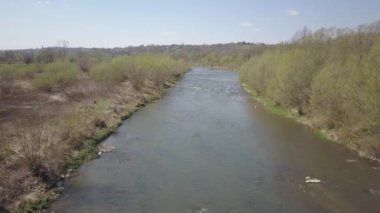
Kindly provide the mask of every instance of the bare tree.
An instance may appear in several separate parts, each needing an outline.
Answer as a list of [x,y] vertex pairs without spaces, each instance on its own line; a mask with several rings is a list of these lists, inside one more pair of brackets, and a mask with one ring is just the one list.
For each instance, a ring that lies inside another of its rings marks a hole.
[[69,46],[69,41],[65,40],[59,40],[58,42],[57,40],[57,45],[60,49],[60,55],[62,58],[66,57],[68,48]]
[[305,26],[302,30],[295,32],[297,33],[293,36],[292,41],[295,43],[305,43],[308,39],[309,38],[311,37],[312,33],[312,31],[308,28]]

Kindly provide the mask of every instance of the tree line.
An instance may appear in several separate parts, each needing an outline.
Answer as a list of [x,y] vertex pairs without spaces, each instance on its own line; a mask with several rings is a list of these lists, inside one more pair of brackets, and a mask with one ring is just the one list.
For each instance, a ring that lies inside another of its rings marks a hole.
[[178,59],[183,59],[195,65],[215,66],[224,67],[237,68],[243,63],[250,59],[254,55],[260,53],[264,50],[272,46],[259,43],[249,43],[245,42],[209,45],[148,45],[134,46],[119,48],[69,48],[67,40],[59,42],[59,46],[36,49],[14,50],[8,50],[0,51],[0,64],[20,64],[43,63],[51,63],[64,57],[68,58],[72,61],[76,60],[82,56],[88,56],[98,58],[114,57],[124,55],[130,55],[128,56],[149,54],[158,55],[166,55]]
[[371,138],[363,146],[372,146],[379,155],[378,144],[374,145],[378,141],[380,130],[380,21],[370,24],[362,25],[355,29],[323,28],[313,32],[306,28],[296,33],[291,42],[283,43],[259,55],[252,58],[240,68],[240,77],[242,82],[261,96],[271,100],[275,105],[297,110],[298,114],[306,116],[312,120],[313,124],[321,128],[342,130],[344,135],[359,138],[363,136]]

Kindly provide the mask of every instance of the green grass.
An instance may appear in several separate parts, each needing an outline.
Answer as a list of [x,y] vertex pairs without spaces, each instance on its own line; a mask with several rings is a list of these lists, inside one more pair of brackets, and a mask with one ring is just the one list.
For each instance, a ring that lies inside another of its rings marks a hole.
[[47,193],[40,195],[37,200],[33,201],[25,201],[21,203],[19,207],[15,212],[20,213],[27,213],[40,212],[48,207],[52,201],[53,202],[56,199],[61,192],[61,190],[59,189],[56,189],[52,190]]
[[[297,120],[297,119],[301,116],[292,114],[289,110],[285,108],[280,106],[276,106],[274,102],[273,103],[270,99],[263,97],[259,97],[256,91],[252,89],[248,88],[250,87],[242,83],[243,88],[256,100],[263,104],[271,113],[281,116]],[[316,129],[314,129],[314,133],[316,137],[322,141],[327,142],[331,141],[330,140],[327,134],[324,130]]]
[[272,101],[269,99],[258,95],[258,94],[256,91],[245,84],[242,84],[243,88],[256,100],[263,104],[266,108],[267,109],[274,114],[286,117],[291,117],[290,111],[285,108],[277,105]]
[[290,111],[285,108],[277,105],[269,99],[267,98],[262,97],[257,99],[263,103],[266,108],[273,113],[277,115],[283,116],[286,117],[292,117]]
[[330,141],[326,132],[322,130],[316,129],[314,132],[314,133],[318,139],[322,140],[320,141],[324,141],[326,142]]

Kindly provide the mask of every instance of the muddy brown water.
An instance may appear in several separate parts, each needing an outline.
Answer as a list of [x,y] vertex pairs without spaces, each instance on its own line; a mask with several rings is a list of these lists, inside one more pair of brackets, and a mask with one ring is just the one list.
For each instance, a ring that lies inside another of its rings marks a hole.
[[[54,203],[49,211],[57,212],[145,212],[149,213],[214,212],[362,212],[380,212],[380,172],[376,163],[358,157],[350,151],[336,144],[324,141],[315,136],[312,130],[292,120],[272,114],[254,100],[240,87],[237,72],[210,70],[203,68],[194,68],[174,87],[170,89],[164,98],[143,108],[123,123],[119,130],[104,142],[114,146],[115,150],[81,167],[71,180],[64,185],[65,190],[62,196]],[[320,184],[306,184],[304,179],[308,176],[322,180]]]

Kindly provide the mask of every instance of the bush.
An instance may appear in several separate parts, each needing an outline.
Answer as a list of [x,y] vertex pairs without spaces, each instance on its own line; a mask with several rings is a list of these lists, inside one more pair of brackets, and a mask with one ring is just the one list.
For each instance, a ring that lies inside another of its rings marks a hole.
[[338,63],[334,63],[322,69],[318,75],[313,81],[312,87],[312,91],[311,106],[313,110],[314,114],[318,114],[322,116],[326,119],[328,126],[342,126],[346,119],[350,116],[345,109],[347,106],[347,101],[345,101],[346,82],[348,80],[346,75],[349,74],[347,69],[349,67],[342,65]]
[[292,109],[297,109],[299,114],[306,114],[322,123],[318,125],[330,128],[339,128],[349,133],[359,134],[379,134],[380,125],[380,34],[362,31],[358,32],[352,31],[342,34],[336,33],[336,35],[330,30],[324,35],[322,29],[313,34],[307,35],[294,43],[278,45],[275,49],[267,50],[264,54],[252,58],[240,68],[240,79],[260,96],[264,96],[279,105]]
[[15,78],[15,74],[13,71],[12,67],[9,65],[3,65],[1,66],[0,67],[0,96],[4,96],[9,95],[12,93],[13,87],[13,82]]
[[52,91],[54,87],[66,87],[74,83],[79,77],[79,70],[77,66],[69,62],[65,61],[60,61],[62,62],[57,62],[49,64],[44,66],[43,71],[40,75],[33,80],[33,85],[37,88],[41,90],[48,91]]
[[141,84],[140,82],[144,79],[148,79],[154,82],[156,86],[161,86],[164,82],[169,80],[174,77],[179,75],[184,72],[187,68],[187,64],[183,61],[179,60],[175,60],[169,57],[160,55],[143,55],[139,56],[132,57],[134,65],[133,68],[128,70],[128,78],[132,83],[136,87]]
[[107,62],[103,62],[92,69],[90,73],[91,77],[97,81],[102,83],[109,84],[119,83],[126,79],[126,73],[121,64],[117,63]]
[[60,138],[59,127],[53,127],[53,125],[44,124],[40,124],[29,129],[20,130],[19,134],[16,136],[16,140],[18,143],[20,148],[19,153],[20,158],[27,168],[33,175],[38,177],[44,181],[47,182],[58,177],[59,175],[59,166],[64,160],[65,149],[64,148],[65,144]]
[[104,62],[93,68],[90,73],[93,79],[97,80],[97,81],[109,84],[118,83],[128,79],[136,89],[139,89],[143,84],[145,80],[150,80],[154,82],[157,86],[161,85],[164,81],[168,80],[174,76],[178,76],[187,69],[187,65],[182,61],[178,61],[166,56],[148,55],[143,55],[139,56],[120,56],[106,62]]
[[79,67],[82,72],[89,72],[96,62],[95,59],[89,56],[84,55],[79,58],[77,63]]
[[28,78],[32,78],[37,74],[42,72],[43,70],[43,66],[40,64],[28,64],[26,65],[20,65],[19,64],[20,68],[18,72],[19,77]]

